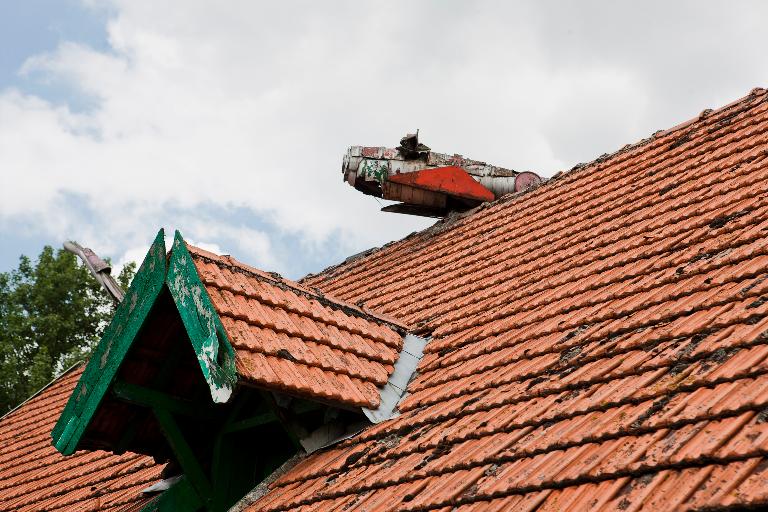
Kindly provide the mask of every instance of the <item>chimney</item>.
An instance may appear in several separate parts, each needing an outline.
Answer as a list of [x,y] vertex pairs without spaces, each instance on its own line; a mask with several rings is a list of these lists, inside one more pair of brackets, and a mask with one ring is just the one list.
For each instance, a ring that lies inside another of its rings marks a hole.
[[365,194],[400,202],[381,209],[385,211],[433,217],[443,217],[454,211],[465,211],[487,201],[492,201],[506,194],[524,191],[541,183],[542,179],[535,173],[514,171],[456,155],[437,153],[418,141],[418,132],[403,137],[398,148],[351,146],[344,157],[342,171],[346,182]]

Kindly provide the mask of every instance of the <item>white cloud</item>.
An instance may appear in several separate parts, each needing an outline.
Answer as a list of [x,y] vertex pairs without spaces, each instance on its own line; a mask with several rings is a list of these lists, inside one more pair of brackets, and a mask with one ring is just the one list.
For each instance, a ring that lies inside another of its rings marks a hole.
[[[31,56],[21,72],[41,79],[67,84],[92,101],[92,107],[79,113],[18,90],[0,91],[0,224],[20,223],[56,238],[75,237],[121,260],[147,244],[160,225],[181,229],[188,237],[214,244],[241,259],[289,274],[300,259],[333,240],[338,254],[352,253],[429,225],[429,220],[379,213],[376,202],[341,183],[340,162],[347,145],[393,145],[403,133],[420,127],[424,141],[435,149],[547,175],[623,145],[765,84],[768,73],[760,23],[767,9],[761,4],[740,4],[740,11],[726,10],[721,4],[613,3],[563,3],[290,2],[165,3],[134,0],[115,3],[108,31],[111,51],[101,52],[69,42],[50,54]],[[287,235],[299,240],[303,251],[281,251],[273,239]],[[250,226],[234,214],[246,210],[260,219],[260,226]]]

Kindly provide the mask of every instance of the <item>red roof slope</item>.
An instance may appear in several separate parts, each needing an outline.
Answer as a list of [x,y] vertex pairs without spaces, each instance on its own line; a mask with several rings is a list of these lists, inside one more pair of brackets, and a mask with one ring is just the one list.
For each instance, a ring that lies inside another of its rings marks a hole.
[[50,433],[84,369],[82,365],[59,378],[43,391],[19,408],[0,420],[0,511],[60,511],[79,510],[84,511],[137,510],[152,498],[139,492],[158,480],[162,467],[154,463],[151,458],[129,453],[119,456],[101,451],[80,451],[65,458],[52,446]]
[[356,306],[334,300],[304,286],[243,264],[228,256],[219,256],[188,245],[196,267],[236,352],[236,363],[239,376],[253,384],[309,397],[334,401],[356,406],[377,407],[380,401],[379,388],[386,383],[403,343],[402,335],[396,331],[405,329],[391,320],[365,312]]
[[433,335],[398,418],[382,423],[326,452],[314,454],[278,480],[252,510],[329,510],[336,507],[371,510],[621,510],[725,507],[768,502],[768,352],[768,102],[765,90],[756,90],[745,99],[567,173],[529,193],[500,200],[454,222],[447,222],[304,281],[332,295],[382,311]]

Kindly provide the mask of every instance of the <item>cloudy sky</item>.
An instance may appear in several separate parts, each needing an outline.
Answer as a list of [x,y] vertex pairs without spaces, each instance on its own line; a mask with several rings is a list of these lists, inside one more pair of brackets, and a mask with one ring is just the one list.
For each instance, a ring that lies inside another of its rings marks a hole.
[[549,176],[733,100],[768,82],[768,54],[765,50],[766,2],[562,2],[352,1],[264,2],[0,0],[0,272],[14,267],[20,253],[36,255],[42,246],[73,238],[118,262],[141,258],[158,228],[180,229],[189,240],[295,278],[431,224],[427,219],[378,212],[381,204],[341,183],[341,157],[349,145],[396,145],[402,134],[419,128],[422,140],[434,149]]

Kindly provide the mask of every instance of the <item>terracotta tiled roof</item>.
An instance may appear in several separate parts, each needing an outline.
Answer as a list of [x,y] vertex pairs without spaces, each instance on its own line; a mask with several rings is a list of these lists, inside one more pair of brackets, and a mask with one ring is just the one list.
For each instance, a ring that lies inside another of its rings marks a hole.
[[365,312],[358,307],[326,297],[314,290],[299,284],[245,265],[228,256],[219,256],[188,245],[199,274],[236,352],[236,363],[239,376],[255,385],[315,398],[374,408],[380,403],[380,387],[386,383],[403,343],[403,326],[390,319]]
[[557,177],[530,193],[512,196],[305,280],[304,284],[395,317],[433,335],[398,418],[376,426],[326,452],[314,454],[277,480],[252,510],[329,510],[336,507],[372,510],[536,510],[713,508],[768,502],[768,270],[768,103],[765,91],[757,90],[742,100]]
[[[534,191],[502,199],[296,284],[192,247],[195,263],[235,348],[239,375],[258,385],[358,404],[373,404],[374,392],[391,372],[401,338],[398,325],[382,315],[389,315],[432,338],[397,418],[376,425],[352,439],[312,455],[280,477],[252,510],[460,510],[619,510],[720,509],[768,502],[768,95],[760,89],[740,101],[557,177]],[[50,431],[81,373],[71,371],[0,422],[0,510],[134,510],[145,502],[138,491],[157,480],[161,469],[145,456],[84,452],[63,458],[50,444]],[[297,381],[282,385],[271,377],[275,371]],[[329,300],[316,287],[349,303]]]
[[0,420],[0,511],[86,511],[135,510],[152,498],[139,492],[158,480],[162,467],[147,457],[129,453],[119,456],[103,451],[80,451],[66,458],[52,446],[50,433],[83,370],[82,366],[67,373],[22,406]]

